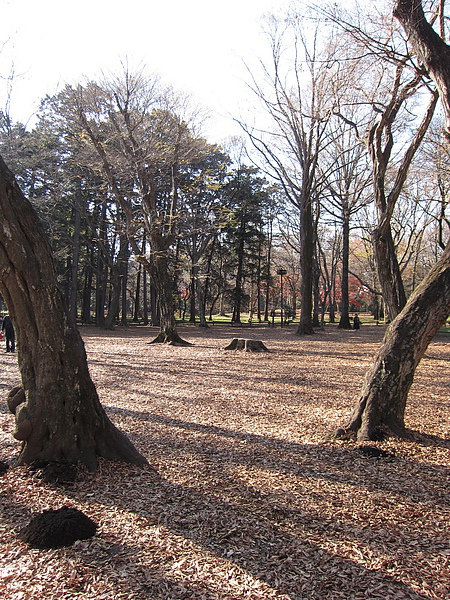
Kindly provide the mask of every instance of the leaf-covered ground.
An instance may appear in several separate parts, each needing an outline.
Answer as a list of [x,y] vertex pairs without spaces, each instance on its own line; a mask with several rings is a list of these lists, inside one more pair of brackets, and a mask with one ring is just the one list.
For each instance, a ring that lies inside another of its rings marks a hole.
[[[356,332],[330,328],[311,337],[297,337],[291,329],[180,328],[183,337],[195,345],[188,347],[148,345],[156,330],[136,327],[107,332],[82,327],[91,371],[108,414],[148,459],[151,466],[144,468],[101,462],[99,471],[65,486],[50,485],[24,468],[9,469],[0,480],[0,597],[12,599],[114,599],[279,600],[450,599],[450,467],[449,378],[450,338],[437,337],[418,369],[408,405],[407,422],[413,437],[408,441],[386,441],[376,444],[390,455],[379,458],[366,457],[355,442],[325,442],[328,435],[347,420],[384,328],[369,325]],[[34,550],[18,539],[18,532],[35,513],[64,506],[79,508],[99,525],[96,536],[61,550]],[[19,383],[16,358],[2,350],[0,358],[0,460],[8,460],[17,453],[18,443],[12,438],[13,420],[4,402],[8,388]],[[232,337],[261,338],[272,352],[257,354],[223,350]]]

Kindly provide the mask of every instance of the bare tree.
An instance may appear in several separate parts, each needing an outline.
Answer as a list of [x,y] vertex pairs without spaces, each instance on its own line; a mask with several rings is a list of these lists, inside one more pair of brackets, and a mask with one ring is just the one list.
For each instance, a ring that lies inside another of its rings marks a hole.
[[323,151],[320,160],[320,169],[323,174],[325,193],[322,203],[325,210],[335,223],[340,223],[342,227],[341,300],[339,328],[347,329],[351,328],[349,313],[349,278],[350,236],[352,221],[359,210],[372,201],[369,186],[371,176],[365,147],[360,138],[358,131],[356,111],[356,104],[350,104],[348,109],[352,114],[343,115],[344,106],[340,108],[335,127],[335,135],[328,146]]
[[[438,98],[437,91],[431,91],[429,104],[415,134],[406,149],[395,174],[392,173],[392,154],[395,143],[393,127],[402,106],[412,95],[416,94],[422,82],[422,75],[418,73],[403,83],[402,79],[405,69],[404,64],[397,66],[390,99],[383,108],[381,116],[370,130],[367,143],[373,167],[373,181],[374,197],[378,215],[378,222],[371,235],[378,276],[389,321],[394,319],[406,303],[406,295],[391,228],[391,221],[394,210],[403,188],[413,159],[424,137],[433,116]],[[390,186],[388,180],[393,180]]]
[[[382,434],[391,432],[401,435],[405,432],[404,416],[408,393],[413,382],[415,371],[429,344],[450,313],[450,246],[448,243],[440,259],[410,297],[405,307],[390,325],[372,367],[367,374],[359,399],[347,424],[337,432],[338,436],[356,433],[358,439],[373,439]],[[446,127],[445,136],[450,140],[450,48],[427,20],[420,0],[398,0],[394,5],[394,14],[405,29],[412,49],[436,84],[446,117]]]
[[[304,21],[294,16],[288,20],[284,29],[280,29],[280,23],[274,19],[268,34],[271,46],[271,65],[262,64],[263,78],[260,82],[253,73],[251,86],[269,121],[269,126],[253,126],[241,122],[253,145],[264,161],[266,172],[279,183],[292,206],[300,213],[300,224],[301,314],[297,334],[313,334],[312,312],[313,308],[314,254],[315,241],[314,222],[314,205],[320,193],[321,183],[318,165],[320,153],[329,141],[328,124],[336,103],[336,85],[329,85],[337,71],[333,47],[328,45],[320,48],[317,28],[313,33],[312,41],[305,34]],[[284,44],[292,50],[292,54],[287,58]]]
[[377,213],[377,221],[371,233],[374,257],[388,320],[392,320],[404,306],[407,298],[391,227],[392,217],[412,163],[434,114],[438,98],[437,92],[421,67],[409,51],[405,40],[391,15],[379,11],[378,5],[374,10],[368,9],[365,20],[361,18],[361,10],[357,5],[351,9],[342,9],[335,5],[331,9],[321,7],[316,10],[337,25],[344,35],[344,46],[352,50],[347,55],[347,60],[360,64],[359,70],[360,80],[353,85],[351,94],[359,96],[358,103],[367,107],[372,113],[367,133],[364,137],[372,163],[373,195]]

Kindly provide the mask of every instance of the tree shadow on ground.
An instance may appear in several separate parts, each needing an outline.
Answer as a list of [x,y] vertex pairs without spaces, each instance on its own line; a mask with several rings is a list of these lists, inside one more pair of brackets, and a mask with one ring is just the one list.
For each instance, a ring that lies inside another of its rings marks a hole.
[[443,448],[450,449],[450,439],[446,439],[438,436],[429,434],[416,430],[406,429],[405,434],[405,439],[410,440],[417,444],[427,447]]
[[[171,480],[171,473],[116,464],[86,478],[80,485],[64,486],[61,490],[65,497],[88,508],[111,507],[139,517],[137,543],[122,539],[119,529],[100,531],[98,542],[86,542],[67,551],[85,569],[95,568],[95,572],[113,581],[129,575],[132,581],[129,598],[193,599],[238,598],[231,585],[229,593],[219,589],[223,573],[229,573],[230,580],[248,581],[246,592],[249,598],[263,598],[249,587],[257,582],[283,600],[319,600],[397,598],[416,600],[429,600],[432,596],[414,591],[413,557],[430,547],[439,550],[439,541],[428,539],[408,521],[391,527],[380,512],[375,523],[373,510],[365,523],[364,510],[373,494],[381,512],[395,508],[385,497],[389,492],[402,507],[411,506],[427,487],[427,499],[448,506],[448,500],[442,492],[442,483],[449,475],[449,469],[438,471],[427,465],[416,465],[400,456],[388,461],[371,461],[362,457],[353,446],[306,445],[211,425],[190,422],[154,414],[114,408],[108,411],[118,417],[145,420],[149,426],[148,436],[155,458],[164,455],[161,465],[180,463],[177,473],[185,476],[184,482]],[[199,560],[211,567],[205,578],[192,578],[177,566],[179,559],[178,548],[188,563]],[[361,519],[355,521],[349,499],[362,494],[368,492],[358,507]],[[259,487],[258,473],[271,473],[273,485]],[[315,485],[324,482],[330,485],[326,498],[319,498]],[[331,510],[324,514],[312,504],[316,494],[317,503],[327,502]],[[410,565],[403,563],[402,544],[409,544]],[[389,572],[395,564],[401,564],[402,579]],[[289,481],[288,493],[276,484],[287,477]],[[435,574],[422,574],[432,590]],[[408,471],[408,481],[398,481],[404,469]],[[172,550],[168,553],[161,539],[170,541]],[[6,502],[2,518],[8,521],[8,506]],[[415,489],[410,487],[414,479],[419,480]],[[139,446],[140,436],[135,434],[135,442]]]
[[[262,581],[285,598],[296,600],[306,598],[314,600],[350,598],[354,599],[373,598],[407,598],[411,600],[424,600],[430,597],[416,592],[409,586],[379,569],[366,568],[357,561],[339,556],[339,549],[334,553],[326,551],[312,540],[321,538],[323,529],[330,525],[304,513],[280,505],[269,510],[262,502],[265,498],[249,488],[244,497],[236,497],[234,502],[221,500],[214,494],[186,485],[179,485],[145,470],[134,471],[133,494],[127,488],[121,496],[113,495],[121,508],[132,511],[150,523],[158,522],[158,527],[166,529],[178,538],[188,540],[220,560],[222,570],[230,570],[233,565],[240,571],[233,575],[239,579],[239,572],[249,574],[253,580]],[[91,489],[97,503],[109,504],[111,497],[96,486]],[[157,575],[165,581],[176,558],[172,557]],[[170,597],[177,598],[197,598],[192,589],[184,595]],[[290,531],[288,522],[296,521],[295,533]],[[141,568],[145,568],[145,555],[139,560]],[[75,498],[85,502],[84,498],[74,494]]]
[[[267,436],[238,431],[219,426],[186,421],[152,413],[108,407],[108,412],[146,421],[162,427],[161,432],[168,427],[215,438],[212,443],[200,442],[201,447],[219,462],[250,466],[256,466],[282,474],[291,474],[306,479],[323,479],[375,492],[385,491],[394,493],[405,498],[417,499],[426,496],[439,505],[450,506],[450,496],[442,493],[442,481],[450,478],[450,469],[417,462],[408,457],[398,456],[369,459],[359,451],[360,444],[335,445],[325,443],[321,445],[297,443]],[[184,451],[196,452],[200,446],[198,437],[183,437],[179,441]],[[448,441],[437,437],[418,434],[418,438],[424,439],[424,445],[449,448]],[[173,437],[170,433],[168,436],[163,435],[153,442],[157,447],[178,450]],[[139,445],[139,437],[129,430],[128,435]],[[408,473],[407,481],[401,473]],[[225,444],[216,439],[226,440]]]
[[[414,519],[420,519],[420,506],[415,504],[427,489],[427,498],[448,507],[449,501],[442,492],[442,480],[450,475],[450,469],[434,469],[397,456],[388,461],[373,462],[360,455],[354,447],[304,445],[209,425],[188,422],[159,415],[114,409],[116,416],[147,420],[154,454],[162,456],[161,465],[177,464],[177,474],[184,473],[185,482],[172,481],[168,472],[159,474],[148,468],[142,469],[122,467],[123,476],[104,485],[94,477],[82,490],[67,491],[75,500],[118,506],[143,518],[148,537],[152,535],[148,528],[155,523],[180,539],[188,540],[227,564],[234,566],[293,600],[387,598],[427,599],[431,597],[417,592],[405,582],[414,570],[414,556],[431,546],[439,552],[439,540],[429,539],[407,521],[395,523],[395,528],[383,518],[383,511],[400,510],[415,510]],[[405,559],[403,544],[409,544],[409,565],[402,564],[403,582],[388,572],[392,565]],[[258,472],[271,475],[273,484],[263,490],[258,483]],[[352,515],[351,499],[360,496],[359,521]],[[317,483],[329,485],[326,498],[320,498],[315,489]],[[323,513],[312,502],[315,493],[318,502],[329,504],[330,511]],[[277,483],[289,477],[289,491],[281,490]],[[400,475],[406,470],[409,480],[403,481]],[[381,512],[374,518],[373,506],[377,506]],[[425,575],[433,586],[432,573]],[[133,439],[139,448],[139,434]],[[166,577],[172,567],[168,561]],[[196,597],[188,594],[174,598]],[[364,518],[365,505],[369,516]]]

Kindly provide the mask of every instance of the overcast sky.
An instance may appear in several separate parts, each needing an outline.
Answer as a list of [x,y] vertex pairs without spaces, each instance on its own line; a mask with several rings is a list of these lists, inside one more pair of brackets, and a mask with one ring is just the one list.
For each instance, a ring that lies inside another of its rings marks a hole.
[[[0,55],[0,74],[3,78],[10,72],[12,62],[17,78],[13,85],[11,113],[14,120],[27,122],[43,96],[57,92],[66,83],[73,83],[100,76],[102,71],[120,71],[120,62],[127,59],[133,65],[145,64],[149,73],[159,73],[165,82],[194,95],[201,104],[212,109],[216,116],[207,131],[210,141],[218,142],[237,131],[227,113],[236,114],[247,93],[244,81],[246,74],[243,61],[252,64],[264,53],[265,44],[261,29],[261,18],[265,13],[283,11],[290,4],[290,0],[168,0],[80,0],[68,3],[63,0],[0,0],[0,42],[5,44]],[[3,84],[0,108],[5,106],[6,88]]]

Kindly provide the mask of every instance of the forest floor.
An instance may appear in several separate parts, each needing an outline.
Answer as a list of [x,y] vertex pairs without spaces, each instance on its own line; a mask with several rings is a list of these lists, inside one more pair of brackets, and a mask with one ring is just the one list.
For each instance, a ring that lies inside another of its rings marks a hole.
[[[157,331],[149,327],[130,327],[108,332],[82,327],[91,373],[109,416],[148,459],[149,467],[140,468],[102,461],[96,474],[83,473],[78,481],[61,485],[49,484],[23,467],[9,469],[0,480],[0,596],[12,600],[33,599],[270,600],[450,599],[450,467],[449,378],[450,336],[440,335],[433,341],[419,367],[407,407],[408,440],[388,440],[374,444],[388,453],[380,458],[367,457],[356,442],[327,440],[328,435],[346,422],[385,328],[365,325],[360,331],[343,331],[331,326],[311,337],[297,337],[292,329],[212,327],[206,331],[192,327],[179,328],[183,337],[194,344],[190,347],[148,345]],[[33,550],[17,536],[35,513],[64,506],[79,508],[99,525],[95,537],[58,550]],[[13,420],[4,402],[8,388],[19,383],[16,357],[1,350],[0,361],[0,460],[9,460],[18,452],[18,443],[12,438]],[[262,340],[271,352],[258,354],[223,350],[234,336]]]

